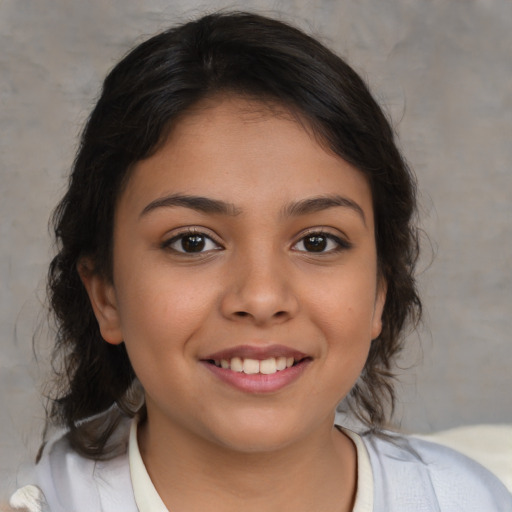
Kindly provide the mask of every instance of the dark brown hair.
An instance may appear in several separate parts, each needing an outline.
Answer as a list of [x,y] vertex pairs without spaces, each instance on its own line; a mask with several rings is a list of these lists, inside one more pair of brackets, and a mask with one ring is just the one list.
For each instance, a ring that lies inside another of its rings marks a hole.
[[[118,197],[134,163],[154,153],[174,124],[199,100],[218,94],[229,93],[275,102],[298,114],[328,148],[360,170],[367,177],[372,191],[379,272],[387,284],[382,333],[373,341],[363,373],[348,397],[352,410],[372,429],[383,427],[394,404],[393,363],[402,347],[403,329],[409,321],[419,319],[421,308],[413,273],[418,253],[417,231],[414,222],[416,204],[414,179],[396,146],[392,128],[363,81],[345,62],[308,35],[282,22],[252,14],[235,12],[209,15],[158,34],[132,50],[106,77],[101,95],[86,125],[70,178],[68,190],[54,213],[53,222],[59,250],[49,268],[49,296],[58,327],[54,356],[60,363],[60,378],[47,421],[67,426],[72,444],[80,453],[92,457],[106,455],[105,444],[122,415],[133,416],[137,410],[131,391],[135,376],[123,344],[116,346],[106,343],[102,338],[86,292],[77,272],[77,262],[86,256],[94,262],[94,270],[110,280],[112,274],[112,241],[114,213]],[[111,408],[111,415],[97,423],[82,421]]]

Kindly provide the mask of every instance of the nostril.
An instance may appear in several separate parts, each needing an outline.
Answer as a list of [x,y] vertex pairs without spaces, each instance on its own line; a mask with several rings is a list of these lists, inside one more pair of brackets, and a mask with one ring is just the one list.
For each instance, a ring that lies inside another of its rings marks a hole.
[[[251,314],[245,311],[238,311],[234,313],[236,314],[235,315],[241,318],[247,317]],[[281,318],[287,314],[286,311],[276,311],[278,312],[274,313],[273,317],[277,318]]]

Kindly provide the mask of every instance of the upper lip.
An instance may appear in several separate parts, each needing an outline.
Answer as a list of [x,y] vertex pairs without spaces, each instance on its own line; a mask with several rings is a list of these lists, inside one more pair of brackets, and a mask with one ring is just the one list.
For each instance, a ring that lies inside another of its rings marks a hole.
[[241,345],[221,350],[200,359],[207,360],[212,360],[219,361],[223,359],[228,360],[237,357],[244,359],[264,360],[274,357],[292,357],[297,361],[309,357],[307,354],[292,348],[282,345],[275,344],[264,346],[252,345]]

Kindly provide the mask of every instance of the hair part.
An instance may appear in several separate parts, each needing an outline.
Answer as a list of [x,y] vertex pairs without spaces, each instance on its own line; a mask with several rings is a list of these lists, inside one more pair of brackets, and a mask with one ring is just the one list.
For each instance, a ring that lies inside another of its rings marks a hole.
[[[352,412],[371,429],[380,429],[386,422],[395,402],[393,364],[402,347],[404,326],[411,321],[414,326],[421,316],[421,303],[416,290],[414,270],[418,254],[418,237],[414,219],[416,209],[415,180],[396,146],[392,128],[360,77],[342,60],[314,39],[285,23],[250,13],[233,12],[209,15],[161,33],[137,46],[105,78],[101,95],[84,129],[66,193],[54,213],[52,221],[59,250],[48,270],[48,294],[58,327],[54,357],[60,365],[57,388],[48,416],[48,422],[66,425],[72,446],[81,454],[95,458],[109,455],[108,440],[122,415],[134,416],[142,405],[132,392],[136,378],[123,344],[111,345],[103,340],[85,289],[76,268],[85,257],[94,263],[93,271],[112,280],[113,225],[116,205],[133,165],[155,153],[171,131],[190,110],[202,100],[224,94],[232,94],[283,107],[308,127],[323,145],[364,173],[370,184],[373,201],[379,275],[387,285],[387,297],[382,317],[382,333],[373,341],[363,373],[348,397]],[[82,421],[110,409],[107,423]]]

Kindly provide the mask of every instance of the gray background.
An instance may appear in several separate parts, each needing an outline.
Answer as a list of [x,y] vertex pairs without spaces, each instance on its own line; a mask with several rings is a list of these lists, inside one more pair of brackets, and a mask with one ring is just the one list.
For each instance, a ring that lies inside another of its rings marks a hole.
[[[210,2],[161,0],[0,0],[0,393],[0,497],[14,485],[16,468],[36,449],[44,413],[38,393],[48,367],[45,355],[50,336],[44,322],[44,277],[52,250],[46,224],[50,212],[64,189],[65,177],[73,158],[78,133],[93,104],[104,75],[131,46],[168,25],[220,7],[245,8],[272,15],[278,13],[319,37],[362,73],[396,124],[403,149],[419,178],[422,224],[431,240],[425,243],[420,279],[426,308],[425,327],[409,338],[409,347],[403,361],[404,373],[399,389],[401,399],[396,418],[405,430],[426,432],[472,423],[512,423],[512,307],[512,1],[506,0],[353,0]],[[36,364],[31,342],[35,332],[40,363]]]

